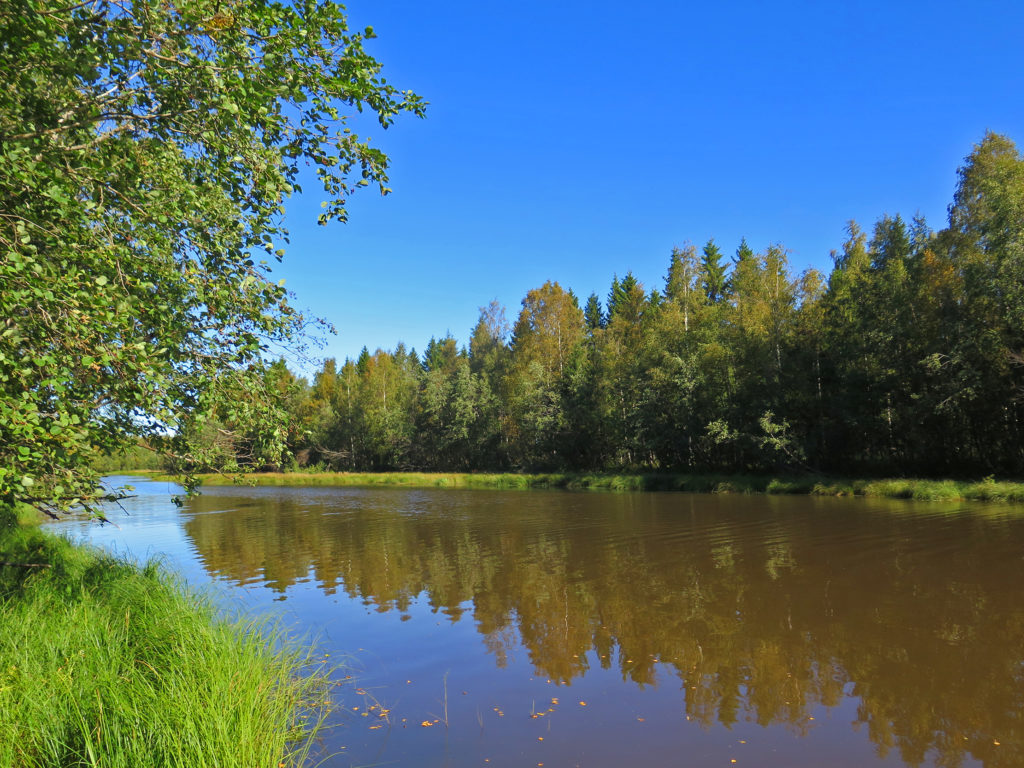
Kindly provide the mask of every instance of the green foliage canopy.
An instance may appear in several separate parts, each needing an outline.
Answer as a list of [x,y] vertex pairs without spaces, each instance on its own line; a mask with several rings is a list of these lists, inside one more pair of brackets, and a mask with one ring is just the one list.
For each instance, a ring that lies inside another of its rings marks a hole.
[[[356,188],[373,184],[386,194],[388,157],[353,132],[346,115],[366,110],[385,128],[403,111],[422,116],[425,103],[411,91],[400,92],[380,76],[380,64],[363,49],[373,30],[349,31],[342,6],[328,0],[228,3],[199,0],[91,0],[79,4],[42,0],[7,0],[0,10],[0,503],[25,502],[53,512],[94,501],[103,494],[88,463],[97,452],[112,453],[142,437],[171,451],[188,450],[170,435],[212,413],[231,422],[258,419],[265,410],[258,377],[240,375],[247,367],[258,366],[266,344],[296,338],[306,321],[288,305],[284,285],[270,279],[270,263],[284,255],[283,200],[296,190],[302,165],[314,165],[326,197],[321,222],[345,219],[345,199]],[[283,447],[283,438],[262,441],[259,452],[269,459]]]
[[[334,389],[356,393],[326,416],[333,429],[309,429],[307,442],[296,444],[296,458],[350,470],[409,468],[432,470],[770,472],[814,469],[840,473],[1021,476],[1024,471],[1024,158],[1009,138],[988,132],[963,161],[947,227],[934,233],[921,216],[882,215],[869,234],[851,221],[831,274],[792,271],[786,249],[775,243],[757,253],[743,240],[727,264],[713,240],[700,252],[692,244],[673,249],[663,291],[647,291],[631,273],[613,279],[605,314],[595,293],[580,307],[573,293],[550,281],[528,292],[509,344],[500,307],[491,304],[473,331],[467,366],[451,337],[431,344],[424,361],[404,382],[401,398],[377,376],[389,354],[377,350],[378,368],[346,361],[340,372],[326,366],[311,391],[297,393],[298,413],[321,412],[316,391],[332,376]],[[407,365],[403,349],[392,354],[394,367]],[[377,413],[387,413],[386,429],[375,429]]]

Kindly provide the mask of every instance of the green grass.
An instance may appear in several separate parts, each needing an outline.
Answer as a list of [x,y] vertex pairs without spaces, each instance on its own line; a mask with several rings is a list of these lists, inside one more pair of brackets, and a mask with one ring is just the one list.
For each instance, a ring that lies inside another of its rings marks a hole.
[[35,527],[18,524],[12,511],[0,509],[0,562],[0,619],[0,765],[12,768],[62,768],[66,766],[100,766],[104,768],[267,767],[301,765],[326,706],[326,678],[309,657],[270,626],[223,621],[209,601],[186,591],[154,563],[138,566],[75,544]]
[[369,487],[378,486],[503,489],[556,489],[622,491],[679,491],[701,493],[788,494],[830,496],[860,496],[909,499],[928,501],[961,501],[968,500],[1024,503],[1024,483],[996,481],[991,478],[976,482],[947,480],[901,479],[849,479],[808,475],[794,476],[772,475],[684,474],[651,473],[647,474],[557,473],[542,474],[410,473],[395,472],[383,473],[291,472],[287,473],[259,473],[240,477],[214,474],[200,476],[204,484],[213,486],[249,482],[263,486],[340,486]]

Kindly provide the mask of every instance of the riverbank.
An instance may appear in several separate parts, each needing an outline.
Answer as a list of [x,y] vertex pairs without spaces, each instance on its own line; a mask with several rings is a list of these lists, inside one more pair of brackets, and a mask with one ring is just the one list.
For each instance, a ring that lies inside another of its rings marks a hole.
[[[895,478],[883,479],[852,479],[806,476],[704,474],[593,474],[551,473],[547,474],[405,473],[290,472],[286,473],[257,473],[246,475],[240,480],[234,475],[204,474],[199,476],[204,485],[215,486],[247,482],[262,486],[341,486],[364,487],[384,486],[438,488],[499,489],[550,489],[628,491],[677,491],[699,493],[782,494],[828,496],[860,496],[939,501],[987,501],[1024,503],[1024,483],[999,481],[989,478],[979,481],[937,480]],[[164,475],[151,475],[160,479],[174,479]]]
[[0,765],[22,768],[61,768],[65,766],[100,766],[118,768],[217,766],[297,766],[305,762],[311,735],[325,710],[327,680],[309,656],[268,625],[226,621],[208,600],[185,589],[154,562],[140,565],[70,542],[32,525],[31,514],[0,507]]

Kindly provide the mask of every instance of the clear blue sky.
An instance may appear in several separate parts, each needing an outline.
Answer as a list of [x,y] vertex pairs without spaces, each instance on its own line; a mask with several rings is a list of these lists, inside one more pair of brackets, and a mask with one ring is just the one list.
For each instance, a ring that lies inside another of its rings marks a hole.
[[1024,144],[1024,2],[665,2],[661,0],[486,3],[457,0],[352,0],[347,8],[353,26],[373,25],[380,38],[367,44],[394,85],[415,90],[430,102],[427,120],[406,117],[390,129],[367,131],[392,160],[392,196],[365,189],[350,201],[350,223],[316,227],[320,198],[314,182],[287,205],[292,244],[276,273],[296,295],[295,304],[333,323],[339,331],[319,354],[354,358],[362,347],[392,349],[400,340],[422,352],[429,338],[450,332],[464,345],[482,306],[497,298],[513,323],[525,292],[551,278],[584,298],[595,290],[604,300],[613,276],[631,271],[648,287],[661,287],[672,247],[714,239],[731,256],[743,235],[757,251],[774,242],[787,247],[794,272],[814,267],[827,272],[849,218],[869,229],[882,213],[924,214],[933,228],[943,227],[959,164],[988,128]]

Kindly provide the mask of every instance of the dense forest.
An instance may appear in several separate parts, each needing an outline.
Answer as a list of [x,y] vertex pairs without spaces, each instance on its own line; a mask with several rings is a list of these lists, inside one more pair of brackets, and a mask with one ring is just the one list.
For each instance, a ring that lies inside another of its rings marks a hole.
[[[345,470],[806,471],[975,475],[1024,473],[1024,161],[1011,139],[989,132],[964,160],[946,227],[936,232],[921,218],[884,214],[868,232],[852,221],[828,277],[812,269],[796,274],[780,244],[755,252],[744,239],[731,254],[714,242],[672,250],[663,286],[645,287],[629,273],[612,279],[608,296],[581,299],[554,281],[529,291],[513,324],[496,301],[484,308],[466,346],[449,336],[432,339],[422,355],[400,344],[392,351],[363,351],[356,360],[326,360],[310,382],[293,374],[282,361],[265,372],[282,397],[293,464]],[[246,441],[219,439],[211,463],[245,463]]]

